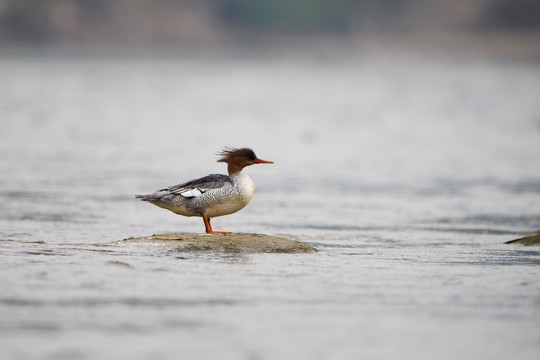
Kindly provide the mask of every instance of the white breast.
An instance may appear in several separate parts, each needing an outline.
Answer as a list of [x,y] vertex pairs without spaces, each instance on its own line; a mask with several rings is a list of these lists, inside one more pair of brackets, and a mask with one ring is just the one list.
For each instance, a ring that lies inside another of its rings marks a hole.
[[240,210],[246,206],[253,197],[255,188],[254,183],[248,175],[241,173],[231,175],[234,184],[221,194],[216,193],[217,201],[213,202],[205,209],[206,215],[210,217],[216,217],[231,214]]
[[243,173],[232,174],[231,176],[234,186],[238,191],[241,196],[247,200],[246,205],[252,199],[255,190],[255,186],[251,178],[247,175]]

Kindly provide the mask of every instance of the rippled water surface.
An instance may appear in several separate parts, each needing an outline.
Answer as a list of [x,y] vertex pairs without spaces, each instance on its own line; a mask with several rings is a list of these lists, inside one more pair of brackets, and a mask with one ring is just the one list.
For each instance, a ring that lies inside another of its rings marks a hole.
[[[540,67],[535,64],[391,54],[323,57],[293,54],[190,56],[179,54],[88,56],[5,53],[0,57],[0,302],[0,354],[3,359],[373,359],[537,359],[540,355],[540,248],[503,244],[523,232],[540,229]],[[316,254],[187,254],[143,244],[134,247],[121,239],[165,232],[203,232],[201,219],[181,217],[133,199],[132,194],[149,192],[210,173],[226,172],[213,154],[225,145],[253,147],[259,157],[276,162],[245,169],[257,186],[255,197],[244,211],[212,221],[214,229],[282,235],[311,244],[321,250]]]

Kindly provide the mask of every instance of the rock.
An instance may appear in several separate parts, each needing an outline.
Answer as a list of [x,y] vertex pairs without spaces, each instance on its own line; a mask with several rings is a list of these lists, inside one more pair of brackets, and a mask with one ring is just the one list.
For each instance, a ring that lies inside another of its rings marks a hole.
[[511,240],[504,243],[506,244],[520,244],[526,246],[540,246],[540,231],[538,232],[528,234],[528,236],[513,240]]
[[121,267],[129,269],[135,269],[133,266],[128,263],[120,261],[107,261],[106,264],[108,265],[112,265]]
[[296,241],[280,237],[261,234],[236,233],[226,234],[206,234],[184,233],[170,233],[168,234],[160,234],[149,236],[124,239],[130,242],[161,243],[169,248],[172,246],[174,251],[181,252],[209,252],[232,253],[306,253],[317,252],[318,250],[309,245]]

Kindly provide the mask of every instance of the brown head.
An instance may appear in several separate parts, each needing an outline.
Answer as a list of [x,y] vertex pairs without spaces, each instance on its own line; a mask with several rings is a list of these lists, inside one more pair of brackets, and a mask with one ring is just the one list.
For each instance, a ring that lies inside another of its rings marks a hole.
[[249,166],[255,164],[273,164],[273,161],[267,161],[259,159],[255,154],[254,151],[248,148],[243,148],[239,149],[228,147],[217,154],[222,157],[217,162],[224,162],[228,164],[228,173],[231,174],[241,172],[244,167]]

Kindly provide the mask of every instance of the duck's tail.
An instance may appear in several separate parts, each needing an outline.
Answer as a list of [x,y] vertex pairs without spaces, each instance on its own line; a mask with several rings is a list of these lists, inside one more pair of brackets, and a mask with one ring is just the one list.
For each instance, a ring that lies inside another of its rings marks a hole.
[[151,195],[134,195],[135,199],[137,199],[143,201],[147,201],[149,202],[154,201],[157,199],[152,195],[154,194],[149,194]]

